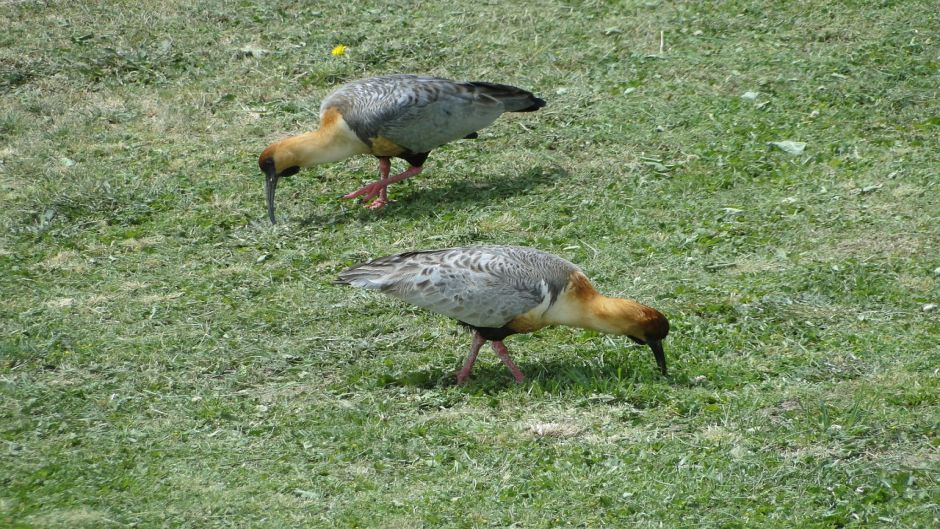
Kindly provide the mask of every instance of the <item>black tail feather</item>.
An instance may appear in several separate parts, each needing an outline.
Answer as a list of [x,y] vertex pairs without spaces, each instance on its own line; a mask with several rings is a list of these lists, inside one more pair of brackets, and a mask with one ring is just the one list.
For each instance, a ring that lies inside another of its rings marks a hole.
[[546,104],[545,100],[533,96],[533,104],[526,108],[520,110],[516,110],[516,112],[530,112],[538,110],[547,105]]
[[526,90],[514,86],[480,81],[475,81],[468,83],[478,88],[488,95],[502,101],[508,112],[529,112],[538,110],[546,105],[545,101]]

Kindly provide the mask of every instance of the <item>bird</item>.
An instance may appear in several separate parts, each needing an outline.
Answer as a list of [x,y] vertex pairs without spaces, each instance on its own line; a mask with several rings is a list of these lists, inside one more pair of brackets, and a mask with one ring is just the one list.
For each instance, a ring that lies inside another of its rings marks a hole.
[[[342,197],[349,199],[359,197],[373,210],[388,205],[387,186],[419,174],[431,150],[454,140],[477,138],[477,131],[490,125],[504,112],[533,112],[545,106],[545,101],[530,92],[513,86],[479,81],[459,82],[441,78],[408,74],[398,74],[357,80],[341,86],[323,100],[320,107],[318,130],[285,138],[269,145],[259,156],[259,166],[266,179],[266,195],[269,220],[275,224],[274,197],[279,178],[295,175],[301,168],[324,163],[337,162],[358,154],[370,154],[378,158],[380,179]],[[392,157],[401,158],[409,164],[409,169],[389,178]]]
[[627,336],[635,342],[650,346],[662,376],[668,375],[662,341],[669,333],[669,322],[661,312],[633,300],[605,296],[599,293],[579,267],[561,257],[532,248],[515,246],[483,245],[407,252],[378,258],[352,266],[340,272],[333,284],[372,289],[455,319],[472,330],[473,336],[469,355],[457,375],[457,383],[462,384],[468,378],[481,348],[487,341],[518,383],[524,381],[524,375],[511,359],[503,340],[512,334],[532,332],[549,325],[560,325],[597,330],[604,333]]

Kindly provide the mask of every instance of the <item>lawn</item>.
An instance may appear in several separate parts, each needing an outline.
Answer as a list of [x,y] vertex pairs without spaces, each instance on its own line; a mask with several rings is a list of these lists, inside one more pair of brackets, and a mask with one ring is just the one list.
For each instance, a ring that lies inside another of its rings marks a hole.
[[[939,527],[940,511],[940,14],[935,1],[668,2],[660,1],[241,2],[22,1],[0,2],[0,526],[13,528],[520,527],[742,528]],[[465,386],[454,385],[471,338],[452,321],[377,294],[330,285],[339,270],[367,258],[406,250],[480,243],[519,244],[554,252],[580,265],[603,293],[634,298],[664,312],[673,326],[665,345],[671,376],[660,376],[649,350],[624,338],[556,327],[506,340],[527,380],[519,386],[488,349]],[[507,83],[532,90],[549,103],[537,113],[507,115],[472,139],[433,151],[422,175],[390,189],[394,204],[375,213],[338,197],[376,178],[376,161],[366,156],[302,171],[278,186],[278,226],[267,223],[257,155],[273,140],[314,128],[320,99],[344,81],[398,71]]]

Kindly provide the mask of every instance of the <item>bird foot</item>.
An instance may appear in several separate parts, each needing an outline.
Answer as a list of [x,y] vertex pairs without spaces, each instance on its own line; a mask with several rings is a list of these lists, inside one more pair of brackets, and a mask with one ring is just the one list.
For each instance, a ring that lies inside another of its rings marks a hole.
[[384,206],[393,202],[386,198],[380,197],[370,203],[364,206],[368,209],[375,210],[383,208]]
[[343,196],[346,199],[350,199],[360,197],[364,200],[368,201],[381,195],[384,198],[387,193],[387,187],[392,184],[405,180],[422,172],[422,167],[414,166],[407,170],[393,177],[381,179],[372,183],[366,185],[355,191]]
[[364,201],[368,201],[379,196],[381,192],[385,189],[388,184],[384,181],[380,180],[366,185],[359,189],[343,196],[344,199],[350,199],[360,197]]

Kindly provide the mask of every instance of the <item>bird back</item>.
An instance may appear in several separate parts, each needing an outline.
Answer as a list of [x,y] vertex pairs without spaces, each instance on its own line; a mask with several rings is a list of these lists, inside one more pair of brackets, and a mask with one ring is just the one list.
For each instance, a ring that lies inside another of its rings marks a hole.
[[418,306],[432,310],[477,327],[501,327],[516,317],[542,305],[546,311],[565,287],[571,274],[579,269],[575,265],[555,256],[529,248],[503,246],[478,246],[406,253],[380,258],[351,267],[341,272],[336,283],[378,290]]
[[481,82],[456,82],[438,78],[403,74],[365,79],[343,85],[324,100],[321,106],[321,115],[330,108],[337,107],[346,122],[362,141],[370,145],[379,138],[390,141],[413,153],[424,153],[451,141],[466,137],[494,122],[503,112],[512,111],[526,112],[541,108],[546,103],[529,92],[512,86]]

